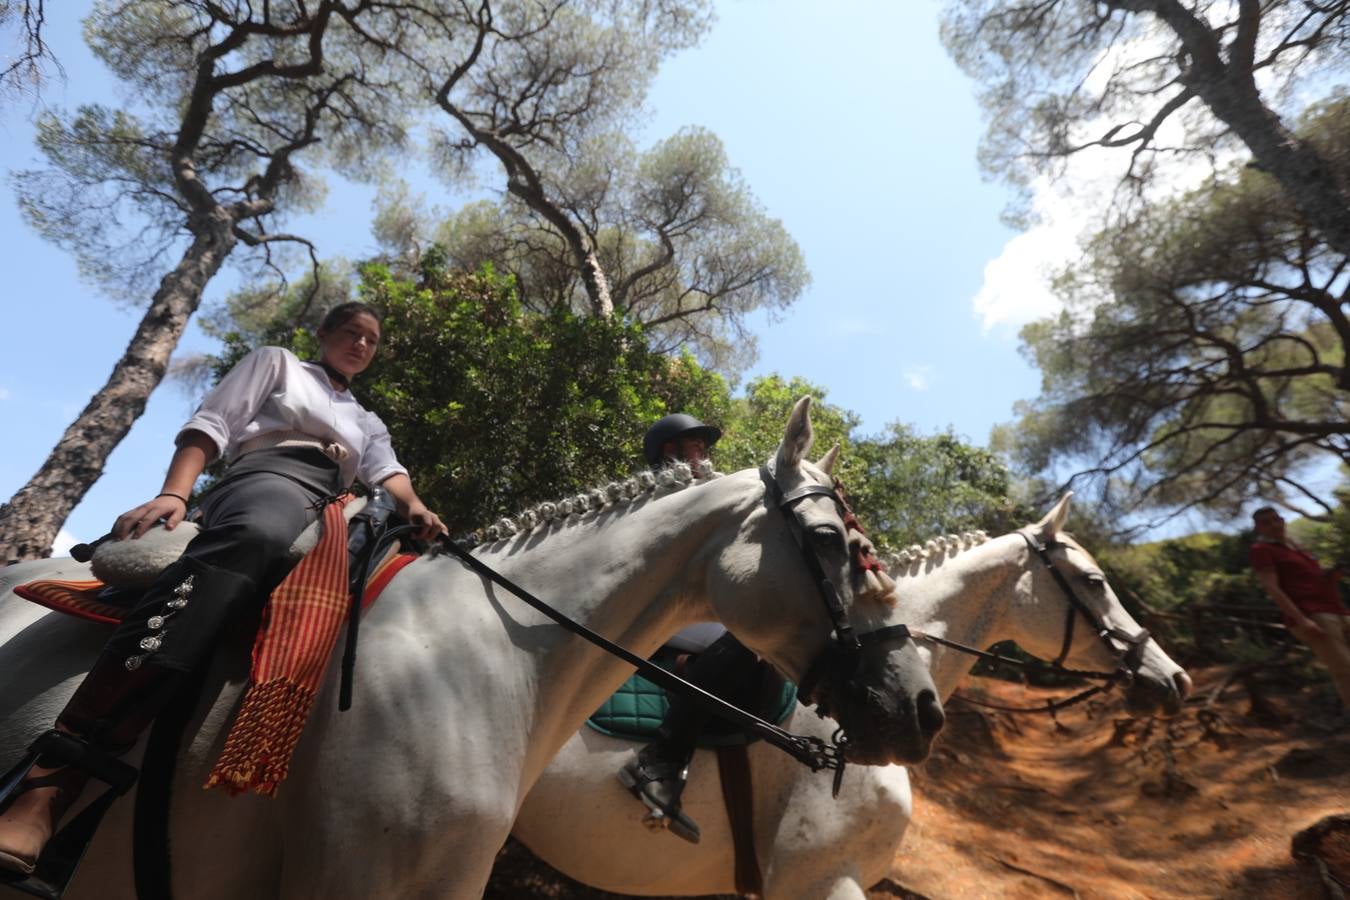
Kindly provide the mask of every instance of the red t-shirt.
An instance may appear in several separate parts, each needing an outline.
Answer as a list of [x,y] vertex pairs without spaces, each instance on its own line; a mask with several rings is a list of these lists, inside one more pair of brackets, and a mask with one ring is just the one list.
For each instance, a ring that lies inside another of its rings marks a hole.
[[1315,558],[1301,550],[1280,544],[1257,541],[1249,548],[1249,561],[1254,569],[1275,569],[1279,586],[1295,605],[1306,615],[1318,613],[1348,614],[1335,580],[1325,574]]

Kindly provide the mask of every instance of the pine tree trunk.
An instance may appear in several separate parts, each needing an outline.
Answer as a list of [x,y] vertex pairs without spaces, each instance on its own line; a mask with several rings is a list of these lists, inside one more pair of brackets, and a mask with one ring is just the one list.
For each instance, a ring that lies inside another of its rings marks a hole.
[[[1149,11],[1172,29],[1184,49],[1185,69],[1181,79],[1222,123],[1227,124],[1251,152],[1256,163],[1279,183],[1313,228],[1338,252],[1350,257],[1350,183],[1345,183],[1312,145],[1294,135],[1262,98],[1255,79],[1253,54],[1261,15],[1258,4],[1240,11],[1237,33],[1225,59],[1220,37],[1194,8],[1177,0],[1115,0],[1107,5],[1135,12]],[[1238,47],[1247,28],[1250,41],[1244,49]],[[1333,19],[1344,13],[1323,12]]]
[[[158,386],[191,315],[198,309],[204,288],[236,244],[229,213],[220,208],[196,221],[196,236],[176,268],[164,276],[127,349],[108,380],[69,427],[35,476],[0,508],[0,559],[8,563],[50,556],[52,544],[63,522],[102,473],[106,460],[144,410],[151,392]],[[159,485],[145,485],[152,493]],[[165,448],[165,463],[171,448]]]
[[1308,221],[1338,253],[1350,258],[1350,185],[1340,184],[1334,170],[1313,147],[1293,134],[1272,110],[1265,106],[1253,85],[1234,86],[1227,82],[1197,81],[1192,86],[1220,119],[1229,125],[1250,150],[1256,163],[1277,181]]

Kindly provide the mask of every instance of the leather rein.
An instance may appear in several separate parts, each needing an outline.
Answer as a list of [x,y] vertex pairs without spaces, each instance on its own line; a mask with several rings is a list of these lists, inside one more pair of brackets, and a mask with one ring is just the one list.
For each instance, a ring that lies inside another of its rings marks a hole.
[[[443,538],[436,551],[452,554],[474,572],[510,592],[561,627],[636,668],[641,675],[669,691],[679,692],[707,711],[746,730],[782,750],[814,771],[835,770],[836,793],[844,770],[847,739],[840,728],[829,743],[815,736],[794,734],[733,705],[623,647],[564,614],[472,555],[471,549]],[[836,664],[851,670],[864,646],[898,636],[907,637],[910,631],[903,625],[894,625],[859,635],[854,632],[839,594],[807,540],[797,541],[804,561],[818,589],[834,629],[835,642],[809,667],[808,677],[823,665]],[[771,502],[783,512],[795,541],[806,530],[795,510],[796,504],[810,496],[830,496],[843,511],[849,507],[836,488],[822,485],[806,485],[785,496],[767,467],[761,469],[761,478],[768,484]],[[799,692],[804,698],[808,693],[799,687]]]
[[[1050,556],[1051,550],[1069,547],[1062,541],[1040,541],[1023,528],[1016,533],[1023,538],[1032,554],[1045,566],[1069,603],[1060,652],[1049,665],[1036,659],[1028,662],[982,650],[911,628],[913,638],[941,645],[980,658],[1012,665],[1022,668],[1078,677],[1103,682],[1062,700],[1049,700],[1042,706],[1017,707],[991,703],[956,694],[952,698],[970,704],[1000,711],[1019,713],[1048,713],[1053,719],[1057,711],[1076,704],[1098,694],[1108,692],[1117,684],[1131,682],[1142,664],[1142,655],[1151,634],[1145,628],[1134,635],[1109,625],[1079,597]],[[1119,660],[1119,666],[1112,672],[1073,669],[1063,666],[1072,645],[1079,614],[1087,621],[1096,635]]]

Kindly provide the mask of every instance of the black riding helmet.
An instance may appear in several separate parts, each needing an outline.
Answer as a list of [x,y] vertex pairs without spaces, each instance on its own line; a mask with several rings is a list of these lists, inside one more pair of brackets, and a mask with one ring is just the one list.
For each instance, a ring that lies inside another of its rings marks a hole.
[[661,418],[648,429],[644,437],[644,457],[649,465],[656,466],[661,462],[663,448],[666,442],[676,440],[682,437],[702,438],[710,449],[722,435],[721,430],[714,426],[708,425],[688,414],[676,413]]

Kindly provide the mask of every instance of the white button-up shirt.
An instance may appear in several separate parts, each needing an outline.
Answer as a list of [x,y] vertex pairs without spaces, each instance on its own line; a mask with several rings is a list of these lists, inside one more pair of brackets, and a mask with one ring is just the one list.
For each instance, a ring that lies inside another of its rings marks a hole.
[[334,389],[325,371],[318,364],[302,362],[287,349],[267,346],[256,349],[243,358],[218,384],[179,432],[178,442],[189,429],[202,432],[215,443],[218,453],[231,461],[242,444],[275,431],[300,432],[317,440],[334,442],[345,448],[348,456],[339,463],[343,485],[350,484],[354,478],[371,487],[393,475],[407,472],[394,455],[388,430],[379,417],[363,408],[348,391]]

